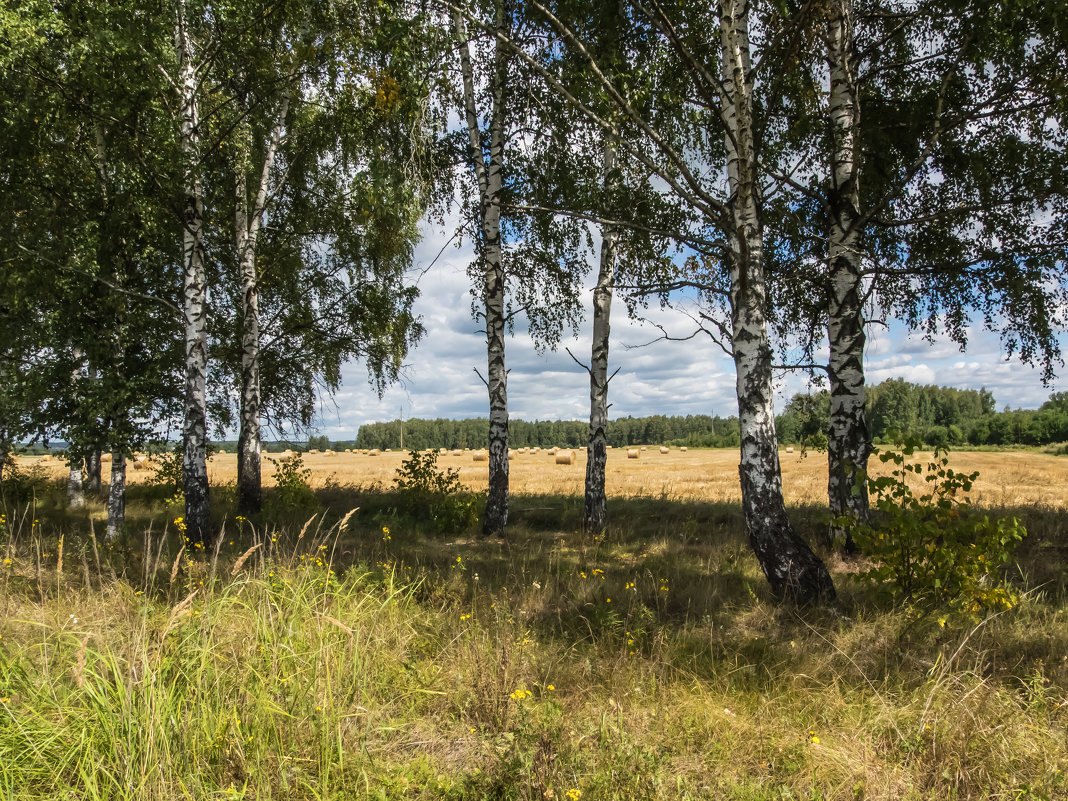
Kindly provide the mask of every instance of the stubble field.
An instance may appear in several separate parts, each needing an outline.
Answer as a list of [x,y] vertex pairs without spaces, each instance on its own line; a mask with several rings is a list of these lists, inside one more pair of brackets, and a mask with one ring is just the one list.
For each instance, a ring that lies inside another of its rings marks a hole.
[[[739,502],[740,498],[737,449],[693,449],[683,452],[674,447],[665,455],[652,445],[636,459],[629,459],[625,449],[610,449],[605,483],[609,497],[653,497],[692,501]],[[1068,506],[1068,458],[1030,452],[980,452],[956,451],[950,453],[950,467],[959,471],[981,473],[972,493],[972,502],[991,509],[1033,506],[1062,509]],[[368,486],[377,484],[389,489],[399,466],[407,457],[407,452],[391,451],[372,456],[365,453],[304,453],[304,465],[311,470],[310,484],[318,489],[333,483],[343,486]],[[557,464],[548,451],[517,453],[510,463],[510,487],[515,493],[537,495],[582,496],[586,465],[585,450],[577,449],[574,465]],[[790,505],[826,503],[827,462],[825,453],[811,452],[805,454],[780,450],[785,498]],[[438,467],[459,469],[461,481],[472,490],[485,490],[488,480],[488,463],[473,461],[473,452],[467,451],[456,457],[450,453],[439,455]],[[209,465],[209,477],[213,486],[236,482],[236,455],[232,453],[215,454]],[[58,478],[66,466],[57,459],[23,458],[23,465],[41,464]],[[274,462],[283,457],[279,454],[264,454],[263,471],[264,486],[273,486]],[[128,482],[139,484],[155,472],[150,468],[142,470],[128,469]],[[869,465],[875,475],[886,469],[875,456]],[[927,461],[933,454],[917,453],[912,461]]]

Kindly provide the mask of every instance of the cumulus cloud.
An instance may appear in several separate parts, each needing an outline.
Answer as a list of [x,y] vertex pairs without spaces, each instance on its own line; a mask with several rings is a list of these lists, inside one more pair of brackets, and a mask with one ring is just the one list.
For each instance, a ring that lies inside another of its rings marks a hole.
[[[468,245],[439,252],[451,233],[426,227],[415,257],[421,295],[416,307],[427,334],[408,359],[401,382],[379,399],[366,380],[366,367],[357,363],[345,366],[343,390],[323,408],[320,431],[335,439],[353,438],[360,424],[399,417],[486,417],[488,402],[486,389],[475,370],[485,374],[485,339],[481,322],[472,317],[467,267],[474,255]],[[622,302],[613,309],[610,370],[620,369],[610,387],[611,416],[662,414],[732,414],[736,412],[734,366],[714,342],[702,334],[687,342],[656,341],[662,332],[652,325],[628,319]],[[1063,380],[1051,388],[1041,386],[1039,372],[1014,361],[1006,362],[997,337],[978,329],[971,331],[966,354],[948,339],[929,343],[921,337],[909,336],[902,326],[892,323],[888,329],[873,327],[869,332],[867,355],[869,384],[896,377],[919,383],[991,389],[1000,405],[1031,407],[1041,404],[1052,391],[1068,387]],[[565,347],[585,362],[589,358],[591,323],[587,318],[576,337],[563,340],[557,350],[537,354],[522,318],[506,344],[510,414],[523,419],[585,419],[588,415],[588,373],[571,359]],[[679,312],[652,306],[643,315],[666,329],[673,337],[691,334],[694,322]],[[776,377],[777,404],[812,385],[804,372],[784,372]],[[588,316],[591,292],[584,293]],[[825,343],[816,356],[826,359]]]

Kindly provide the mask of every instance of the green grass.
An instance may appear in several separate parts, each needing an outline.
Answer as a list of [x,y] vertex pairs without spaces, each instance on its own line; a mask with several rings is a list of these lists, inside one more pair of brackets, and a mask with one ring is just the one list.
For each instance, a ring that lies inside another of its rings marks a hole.
[[[1014,510],[1031,528],[1017,571],[1026,596],[1020,607],[974,624],[887,607],[878,593],[851,580],[849,563],[832,562],[842,601],[837,610],[805,610],[774,604],[746,545],[737,507],[652,498],[612,502],[613,525],[602,539],[581,535],[581,498],[515,496],[508,541],[439,535],[398,509],[398,497],[377,488],[333,488],[320,492],[321,512],[266,526],[228,519],[218,554],[182,555],[160,498],[134,488],[128,538],[94,547],[85,515],[69,515],[45,487],[35,503],[7,505],[7,558],[0,588],[0,799],[574,799],[935,799],[1055,799],[1068,797],[1068,640],[1062,515],[1039,509]],[[792,514],[810,537],[820,530],[821,510],[807,507]],[[343,514],[360,506],[341,530]]]

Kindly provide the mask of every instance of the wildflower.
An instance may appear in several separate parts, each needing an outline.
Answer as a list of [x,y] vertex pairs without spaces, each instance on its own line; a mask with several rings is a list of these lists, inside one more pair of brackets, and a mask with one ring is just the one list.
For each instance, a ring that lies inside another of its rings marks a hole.
[[581,798],[582,794],[581,790],[575,788],[571,788],[566,793],[566,798],[570,801],[578,801],[579,798]]
[[546,687],[547,690],[551,692],[551,691],[555,691],[556,687],[552,684],[548,684]]
[[625,587],[625,590],[629,590],[636,591],[635,583],[633,582],[628,582]]
[[520,703],[526,698],[532,694],[528,691],[522,688],[518,688],[510,694],[510,698],[516,702]]
[[606,603],[609,603],[609,605],[612,601],[613,600],[609,597],[607,598],[606,599]]
[[811,731],[809,733],[810,741],[814,744],[820,744],[820,739],[815,732]]
[[460,616],[460,620],[463,621],[467,620],[471,618],[471,614],[464,614]]
[[9,558],[5,558],[3,561],[3,565],[7,566],[12,564],[12,560]]
[[10,697],[4,696],[0,698],[0,703],[6,704],[10,702]]

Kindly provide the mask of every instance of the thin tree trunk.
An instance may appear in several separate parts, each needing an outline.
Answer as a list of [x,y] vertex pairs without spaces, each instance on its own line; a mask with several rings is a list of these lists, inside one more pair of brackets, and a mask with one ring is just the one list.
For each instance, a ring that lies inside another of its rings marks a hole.
[[126,486],[126,455],[120,451],[114,451],[112,455],[111,476],[107,505],[107,522],[106,535],[108,539],[113,539],[123,532],[125,524]]
[[[474,91],[474,75],[462,17],[457,12],[454,17],[457,36],[461,43],[460,53],[469,148],[479,187],[481,226],[481,255],[483,263],[483,294],[487,340],[487,385],[489,397],[489,487],[482,528],[485,536],[499,536],[505,532],[507,524],[509,480],[508,440],[507,373],[505,365],[505,277],[500,232],[500,211],[504,149],[504,84],[506,77],[505,46],[499,37],[496,41],[491,87],[492,103],[489,134],[490,146],[488,165],[483,155]],[[503,8],[497,7],[497,27],[505,35]]]
[[866,391],[863,361],[865,342],[863,318],[859,217],[859,163],[855,146],[860,117],[853,48],[853,0],[837,0],[826,28],[826,45],[830,76],[831,168],[832,185],[830,194],[828,243],[829,281],[828,325],[830,398],[830,427],[828,449],[828,495],[832,520],[829,531],[832,545],[854,550],[846,520],[867,520],[869,510],[866,473],[871,447],[865,412]]
[[185,335],[185,393],[183,431],[183,482],[187,536],[192,543],[206,546],[210,540],[210,506],[206,459],[207,289],[202,247],[203,202],[199,157],[198,102],[198,76],[194,61],[195,56],[186,23],[184,0],[178,0],[178,18],[175,40],[179,70],[178,88],[180,93],[180,141],[184,164],[183,257],[183,304]]
[[[605,485],[607,455],[608,391],[609,386],[608,364],[611,310],[613,298],[618,232],[615,226],[607,225],[602,227],[602,238],[598,279],[593,291],[593,335],[590,370],[590,420],[585,488],[585,530],[592,532],[602,531],[607,523],[607,505]],[[610,190],[615,182],[613,174],[616,168],[617,142],[610,138],[605,144],[602,166],[606,190]]]
[[236,242],[242,297],[241,362],[241,392],[238,455],[238,506],[243,515],[260,512],[262,489],[260,396],[260,328],[257,259],[258,235],[266,209],[270,179],[278,149],[283,141],[290,98],[288,90],[282,99],[268,146],[255,196],[249,210],[245,164],[238,165],[236,172],[235,222]]
[[97,494],[100,492],[102,480],[101,471],[101,451],[95,448],[90,452],[86,458],[86,490],[91,493]]
[[767,332],[765,279],[762,257],[762,225],[753,120],[753,75],[751,67],[747,0],[721,0],[721,41],[723,52],[722,113],[725,122],[731,220],[730,253],[732,332],[741,433],[740,473],[744,516],[751,546],[774,593],[804,603],[834,599],[834,585],[823,563],[793,529],[785,510],[774,422],[771,349]]
[[82,462],[79,460],[70,464],[66,489],[67,496],[68,508],[73,509],[82,509],[85,505],[85,499]]

